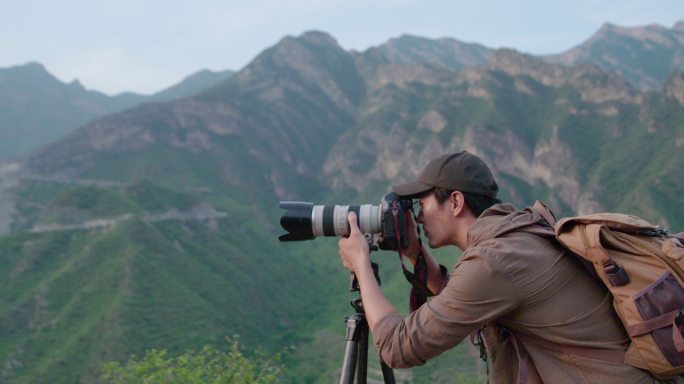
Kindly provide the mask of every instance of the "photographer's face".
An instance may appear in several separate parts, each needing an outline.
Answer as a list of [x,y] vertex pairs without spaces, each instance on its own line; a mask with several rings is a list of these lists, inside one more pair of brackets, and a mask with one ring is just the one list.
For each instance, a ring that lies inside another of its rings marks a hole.
[[432,192],[430,192],[419,198],[420,206],[420,210],[417,218],[417,222],[423,225],[423,230],[428,240],[430,248],[437,248],[446,245],[452,244],[451,239],[451,235],[449,231],[452,217],[451,212],[446,202],[440,204]]

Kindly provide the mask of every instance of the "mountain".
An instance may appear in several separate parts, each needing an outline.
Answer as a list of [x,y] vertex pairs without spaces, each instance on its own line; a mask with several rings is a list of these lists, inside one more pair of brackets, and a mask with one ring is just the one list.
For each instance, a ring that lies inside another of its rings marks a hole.
[[[347,273],[339,266],[335,239],[278,244],[278,200],[305,200],[328,204],[377,203],[390,185],[415,177],[429,160],[440,153],[465,149],[482,156],[492,167],[501,187],[502,198],[522,207],[541,198],[562,214],[603,210],[627,211],[675,229],[684,230],[681,192],[684,188],[682,73],[674,72],[662,90],[645,92],[596,64],[559,65],[511,50],[493,50],[486,66],[451,68],[441,62],[394,60],[377,47],[363,52],[346,52],[325,32],[309,32],[297,37],[285,37],[233,76],[198,94],[162,103],[149,103],[91,121],[66,137],[42,148],[22,162],[0,166],[0,195],[10,233],[0,239],[0,382],[95,382],[100,364],[152,348],[166,348],[173,354],[208,343],[219,344],[222,337],[238,333],[246,345],[277,351],[294,344],[298,350],[288,355],[289,382],[329,382],[337,375],[344,343],[342,319],[354,294],[346,292]],[[420,369],[399,372],[412,382],[478,378],[477,354],[465,344],[441,361]],[[386,290],[399,308],[406,308],[407,287],[392,253],[373,255],[382,265],[381,276]],[[447,250],[445,264],[454,263],[454,250]]]
[[155,101],[160,102],[191,95],[231,77],[232,71],[213,72],[204,70],[186,78],[178,84],[150,96],[146,96],[128,92],[113,96],[108,96],[99,92],[87,90],[77,81],[66,84],[57,79],[39,63],[29,63],[24,65],[0,69],[0,147],[0,161],[22,156],[71,132],[92,119],[121,111],[145,102]]
[[493,50],[480,44],[472,43],[465,43],[451,38],[429,39],[411,35],[403,35],[398,38],[394,38],[378,47],[371,48],[370,52],[376,50],[390,62],[400,64],[425,63],[440,65],[453,70],[459,70],[468,66],[477,66],[486,64]]
[[550,61],[569,65],[584,62],[594,63],[605,69],[614,71],[640,89],[645,90],[652,90],[660,88],[675,69],[684,69],[684,21],[680,21],[670,29],[655,24],[637,27],[623,27],[611,24],[606,24],[588,40],[577,46],[563,53],[544,57]]
[[[672,71],[684,68],[684,20],[669,29],[656,24],[636,27],[624,27],[606,23],[589,39],[577,46],[559,54],[539,56],[548,62],[570,65],[586,62],[596,64],[607,71],[614,71],[641,90],[658,90],[665,82]],[[402,35],[363,53],[379,55],[390,62],[398,64],[424,63],[438,65],[454,70],[460,70],[466,67],[486,65],[494,50],[476,43],[466,43],[450,38],[430,39],[409,35]]]
[[643,93],[612,72],[606,72],[596,65],[585,64],[569,67],[548,63],[535,57],[508,50],[499,50],[493,55],[488,66],[468,69],[452,77],[444,76],[435,81],[434,76],[412,77],[411,82],[403,82],[400,77],[369,95],[356,127],[345,132],[331,150],[323,169],[334,187],[352,189],[363,195],[393,181],[414,177],[435,153],[466,149],[481,156],[491,164],[506,198],[520,205],[529,204],[539,197],[550,201],[565,214],[615,209],[636,212],[676,228],[684,227],[684,219],[679,212],[666,209],[666,205],[681,206],[682,200],[673,192],[684,188],[680,176],[684,158],[679,155],[684,135],[680,122],[684,116],[675,96],[681,94],[678,75],[673,78],[668,92]]
[[0,160],[4,160],[23,154],[32,149],[50,142],[81,125],[91,119],[124,109],[141,101],[142,96],[131,94],[124,94],[112,97],[96,92],[87,90],[77,81],[67,84],[63,83],[47,72],[43,66],[37,63],[30,63],[25,65],[0,69],[0,143]]
[[[300,190],[302,180],[318,173],[319,165],[316,160],[325,156],[326,150],[342,129],[353,124],[355,105],[363,95],[363,85],[351,56],[337,45],[329,36],[318,33],[307,33],[299,39],[289,37],[262,54],[224,85],[215,87],[197,96],[161,104],[151,103],[103,118],[87,125],[66,138],[46,147],[28,160],[29,169],[42,174],[59,173],[83,177],[124,181],[137,177],[154,177],[164,182],[166,177],[171,177],[176,186],[203,188],[230,188],[233,194],[243,193],[249,198],[247,191],[255,185],[261,185],[265,196],[285,198]],[[200,173],[188,168],[194,165],[204,167]],[[189,158],[180,160],[179,153]],[[138,161],[138,156],[144,157],[145,161]],[[175,179],[183,174],[183,180]]]
[[231,77],[236,72],[231,70],[217,71],[212,71],[205,69],[185,77],[181,82],[149,96],[146,101],[162,102],[189,96],[196,94],[222,82]]

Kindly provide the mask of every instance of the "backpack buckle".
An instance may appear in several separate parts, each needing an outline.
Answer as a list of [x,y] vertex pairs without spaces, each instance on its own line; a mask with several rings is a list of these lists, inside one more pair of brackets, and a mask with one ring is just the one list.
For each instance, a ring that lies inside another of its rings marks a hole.
[[622,266],[618,264],[611,260],[610,260],[603,265],[605,273],[612,286],[620,286],[628,284],[631,281],[627,273]]

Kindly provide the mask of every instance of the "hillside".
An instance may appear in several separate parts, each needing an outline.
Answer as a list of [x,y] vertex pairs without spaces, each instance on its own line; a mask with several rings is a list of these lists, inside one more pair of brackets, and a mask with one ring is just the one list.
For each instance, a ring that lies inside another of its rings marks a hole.
[[[325,269],[315,268],[307,262],[316,256],[283,248],[263,225],[270,225],[253,219],[254,207],[224,201],[216,204],[230,211],[230,216],[205,202],[199,205],[192,197],[164,190],[150,183],[138,183],[119,189],[91,187],[71,188],[59,194],[48,207],[44,223],[33,226],[31,230],[0,239],[0,268],[2,275],[0,308],[3,370],[0,376],[3,382],[95,382],[100,364],[152,348],[164,348],[175,354],[193,346],[208,344],[221,345],[225,337],[238,333],[245,344],[276,348],[293,343],[294,337],[325,304],[320,295],[310,289],[322,280]],[[80,229],[64,228],[80,212],[117,219],[117,223]],[[328,294],[325,286],[318,292]],[[292,264],[286,269],[282,261]]]
[[[588,63],[564,66],[510,50],[492,51],[486,66],[453,69],[443,63],[393,59],[378,49],[347,53],[326,33],[309,32],[297,37],[287,37],[262,53],[236,75],[197,95],[167,102],[145,104],[95,120],[30,156],[20,164],[0,169],[0,192],[11,232],[0,239],[0,339],[1,380],[14,383],[45,382],[95,382],[99,364],[151,348],[168,348],[172,354],[238,333],[246,345],[277,351],[294,344],[299,349],[287,357],[289,382],[327,382],[336,376],[343,343],[343,316],[353,295],[345,291],[347,276],[337,259],[336,238],[299,244],[278,244],[278,200],[305,200],[331,204],[377,203],[390,184],[413,178],[435,154],[466,149],[487,159],[500,183],[503,198],[522,207],[540,197],[562,214],[619,209],[684,231],[684,213],[672,208],[684,206],[680,191],[684,190],[683,166],[684,122],[682,75],[675,71],[661,91],[644,92],[614,73]],[[415,383],[437,378],[478,377],[477,355],[465,345],[429,367],[400,373]],[[402,310],[406,307],[407,284],[403,282],[393,254],[379,253],[385,289]],[[442,252],[446,264],[453,264],[455,252]]]

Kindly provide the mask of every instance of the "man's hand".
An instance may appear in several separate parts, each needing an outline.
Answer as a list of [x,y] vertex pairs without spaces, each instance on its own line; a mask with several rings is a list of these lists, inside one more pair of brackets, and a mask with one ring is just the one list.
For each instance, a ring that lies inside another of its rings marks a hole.
[[412,212],[409,211],[405,212],[406,228],[409,244],[408,248],[404,251],[404,255],[414,266],[417,260],[418,255],[422,252],[428,267],[428,279],[427,286],[433,294],[438,294],[443,288],[446,282],[446,277],[442,271],[439,264],[430,253],[426,247],[422,246],[418,230],[418,226]]
[[406,211],[405,214],[406,229],[408,240],[408,248],[403,251],[404,256],[410,260],[412,264],[415,264],[416,260],[421,249],[421,246],[419,241],[418,228],[414,218],[413,212],[409,211]]
[[350,232],[349,237],[341,238],[338,243],[340,256],[343,266],[353,272],[358,272],[359,268],[368,267],[370,266],[370,255],[368,242],[364,236],[360,231],[357,224],[357,218],[355,212],[350,212],[348,215],[348,220],[350,228]]
[[378,284],[374,276],[370,261],[370,254],[368,242],[360,231],[357,224],[357,218],[354,212],[348,213],[348,220],[350,228],[350,237],[339,239],[339,252],[344,267],[355,273],[359,284],[365,313],[371,332],[379,320],[396,311],[392,305],[385,297],[382,293]]

